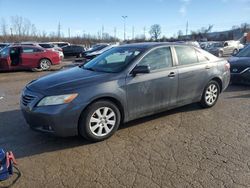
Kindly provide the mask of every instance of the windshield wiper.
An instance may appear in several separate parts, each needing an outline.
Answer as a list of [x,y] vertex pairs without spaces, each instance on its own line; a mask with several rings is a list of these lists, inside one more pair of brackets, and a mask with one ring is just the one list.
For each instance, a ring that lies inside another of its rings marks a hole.
[[85,66],[81,67],[86,70],[95,71],[96,71],[96,70],[90,67],[83,67]]

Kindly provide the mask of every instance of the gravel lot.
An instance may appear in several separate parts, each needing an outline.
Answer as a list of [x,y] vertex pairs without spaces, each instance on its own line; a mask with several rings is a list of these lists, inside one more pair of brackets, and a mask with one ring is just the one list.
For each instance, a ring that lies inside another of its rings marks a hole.
[[[78,137],[64,138],[58,138],[34,132],[29,129],[22,116],[19,109],[19,98],[21,89],[31,80],[50,72],[35,73],[31,72],[16,72],[12,73],[0,73],[0,147],[14,151],[19,163],[18,167],[21,172],[21,176],[13,186],[26,188],[41,187],[121,187],[193,187],[250,187],[250,87],[244,86],[231,86],[221,96],[216,106],[210,109],[202,109],[196,104],[190,105],[153,116],[134,121],[122,126],[112,138],[99,143],[90,143]],[[0,188],[9,185],[18,176],[16,175],[6,182],[0,182]]]

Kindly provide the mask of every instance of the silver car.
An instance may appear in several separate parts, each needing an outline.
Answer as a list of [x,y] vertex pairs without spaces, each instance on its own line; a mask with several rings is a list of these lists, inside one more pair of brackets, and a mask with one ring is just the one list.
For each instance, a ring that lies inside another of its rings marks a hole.
[[215,105],[221,92],[227,88],[230,80],[230,65],[226,60],[220,59],[201,49],[191,46],[181,44],[165,43],[143,43],[139,44],[132,44],[115,47],[100,55],[82,66],[73,68],[43,77],[29,83],[23,90],[21,100],[21,108],[27,122],[33,130],[51,133],[61,136],[69,136],[80,135],[87,139],[94,141],[100,141],[108,138],[116,131],[121,123],[126,122],[142,117],[196,102],[200,102],[203,107],[211,107]]

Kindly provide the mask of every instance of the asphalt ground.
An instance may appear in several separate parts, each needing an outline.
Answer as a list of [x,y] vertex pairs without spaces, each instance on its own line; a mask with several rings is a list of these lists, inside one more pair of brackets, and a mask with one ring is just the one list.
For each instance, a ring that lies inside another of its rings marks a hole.
[[[250,187],[250,86],[230,86],[220,97],[215,107],[208,109],[203,109],[197,104],[193,104],[152,116],[144,118],[122,125],[115,135],[105,141],[97,143],[91,143],[79,137],[59,138],[31,131],[23,118],[19,108],[19,100],[21,89],[30,81],[40,76],[53,73],[53,71],[41,72],[20,71],[0,73],[0,147],[13,151],[17,157],[19,173],[15,170],[16,174],[6,182],[0,182],[0,187],[10,186],[27,188],[42,187],[112,187],[116,188],[123,187],[170,187],[213,187],[233,187]],[[67,68],[72,66],[72,62],[64,62],[63,67]]]

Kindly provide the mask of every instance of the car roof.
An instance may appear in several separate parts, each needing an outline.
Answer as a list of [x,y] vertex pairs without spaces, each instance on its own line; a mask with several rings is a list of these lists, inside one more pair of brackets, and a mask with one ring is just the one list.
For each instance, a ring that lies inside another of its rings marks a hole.
[[185,46],[194,46],[192,45],[183,43],[173,42],[147,42],[143,43],[138,43],[128,44],[124,44],[117,47],[129,47],[136,48],[149,49],[160,46],[172,45]]
[[26,45],[18,44],[14,44],[8,47],[24,47],[37,48],[44,49],[40,47],[39,46],[31,45]]

